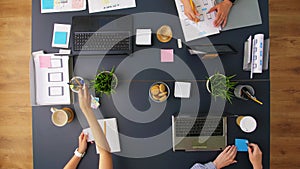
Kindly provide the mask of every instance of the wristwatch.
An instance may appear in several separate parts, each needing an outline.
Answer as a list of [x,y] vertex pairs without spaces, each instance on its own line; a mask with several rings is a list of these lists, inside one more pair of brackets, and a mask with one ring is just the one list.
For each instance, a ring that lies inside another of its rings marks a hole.
[[76,148],[74,152],[74,155],[81,158],[84,157],[85,153],[86,152],[82,153],[78,152],[78,148]]

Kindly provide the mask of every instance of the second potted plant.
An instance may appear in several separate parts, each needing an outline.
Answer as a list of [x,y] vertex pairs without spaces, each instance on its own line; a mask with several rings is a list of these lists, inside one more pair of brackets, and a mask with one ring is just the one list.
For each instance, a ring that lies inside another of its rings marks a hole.
[[93,87],[95,90],[96,94],[100,94],[101,97],[103,94],[110,95],[116,90],[113,90],[117,87],[118,81],[117,77],[114,73],[115,69],[113,68],[112,67],[111,71],[102,71],[96,75],[93,81],[92,80]]
[[229,76],[228,77],[224,75],[217,72],[218,73],[216,73],[208,78],[206,84],[207,89],[212,96],[216,97],[220,97],[230,102],[231,104],[231,100],[233,96],[234,96],[232,91],[237,83],[238,82],[232,82],[231,79],[236,76],[235,75]]

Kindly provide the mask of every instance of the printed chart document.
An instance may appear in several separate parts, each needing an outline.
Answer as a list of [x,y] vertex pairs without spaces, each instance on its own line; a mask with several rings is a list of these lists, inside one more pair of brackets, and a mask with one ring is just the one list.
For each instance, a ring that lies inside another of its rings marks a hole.
[[[119,135],[116,118],[108,118],[106,119],[102,119],[98,120],[98,122],[104,133],[111,150],[112,154],[114,152],[119,152],[121,151],[120,146]],[[94,141],[94,138],[92,132],[90,128],[85,128],[87,129],[83,129],[83,133],[87,134],[88,136],[88,142]],[[97,152],[98,154],[98,149]]]
[[184,36],[186,42],[190,41],[204,37],[211,35],[220,33],[220,27],[216,27],[212,24],[216,16],[216,12],[206,13],[214,6],[215,2],[214,0],[193,0],[193,1],[198,12],[200,14],[199,19],[200,21],[196,23],[188,19],[188,18],[184,13],[184,7],[181,1],[182,0],[175,0],[176,5],[180,21]]
[[41,13],[45,13],[60,12],[74,11],[78,11],[85,10],[86,8],[86,0],[41,0]]
[[136,7],[136,3],[135,0],[88,0],[89,8],[89,13],[101,12],[106,11],[114,10],[127,8],[131,8]]
[[35,73],[35,85],[36,101],[37,105],[55,105],[70,104],[71,101],[70,96],[70,92],[68,83],[69,81],[69,56],[56,56],[53,54],[46,54],[39,52],[33,54]]

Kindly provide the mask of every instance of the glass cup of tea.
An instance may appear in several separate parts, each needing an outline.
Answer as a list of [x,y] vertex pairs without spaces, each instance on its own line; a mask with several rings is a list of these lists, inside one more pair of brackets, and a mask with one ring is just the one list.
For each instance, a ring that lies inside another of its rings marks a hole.
[[162,25],[157,31],[156,33],[157,37],[157,39],[161,42],[169,42],[172,38],[172,31],[170,26],[166,25]]

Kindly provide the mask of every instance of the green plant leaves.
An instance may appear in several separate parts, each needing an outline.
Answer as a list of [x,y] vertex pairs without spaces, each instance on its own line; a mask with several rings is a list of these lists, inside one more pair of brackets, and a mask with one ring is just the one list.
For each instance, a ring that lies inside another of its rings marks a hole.
[[230,101],[228,102],[233,103],[231,102],[233,95],[232,91],[237,83],[238,82],[233,82],[230,80],[236,76],[234,75],[228,77],[222,74],[218,73],[216,73],[208,79],[210,83],[210,87],[212,96],[216,97],[220,97],[224,99]]
[[114,77],[114,68],[111,68],[113,69],[109,72],[107,71],[103,71],[99,73],[95,76],[94,80],[92,80],[93,88],[95,89],[96,93],[100,94],[102,96],[104,94],[109,95],[115,92],[115,90],[113,88],[116,86],[117,82],[115,78]]

